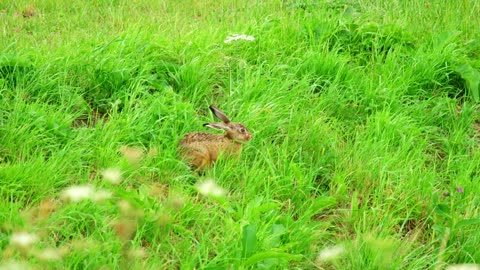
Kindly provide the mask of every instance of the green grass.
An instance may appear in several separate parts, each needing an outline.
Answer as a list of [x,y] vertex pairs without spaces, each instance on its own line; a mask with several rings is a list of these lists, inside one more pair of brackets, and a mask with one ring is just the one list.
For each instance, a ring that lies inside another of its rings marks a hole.
[[[85,1],[63,2],[43,0],[32,3],[23,0],[0,3],[0,245],[2,270],[21,263],[35,269],[444,269],[448,265],[480,262],[480,218],[480,96],[480,5],[474,0],[456,1],[264,1]],[[255,135],[238,160],[223,159],[200,176],[190,170],[177,154],[177,143],[186,132],[206,131],[201,124],[212,120],[207,107],[214,103],[235,120],[244,123]],[[67,187],[86,184],[98,191],[108,191],[112,198],[74,202],[61,200]],[[224,197],[201,196],[194,186],[210,178],[228,192]],[[38,241],[23,248],[10,241],[17,232],[35,233]],[[119,185],[106,182],[101,171],[110,168],[121,169],[123,180]],[[224,43],[225,38],[236,33],[252,35],[256,40]],[[335,245],[342,252],[330,260],[318,260]],[[148,153],[139,161],[131,156],[140,152]],[[41,253],[53,249],[53,258]]]

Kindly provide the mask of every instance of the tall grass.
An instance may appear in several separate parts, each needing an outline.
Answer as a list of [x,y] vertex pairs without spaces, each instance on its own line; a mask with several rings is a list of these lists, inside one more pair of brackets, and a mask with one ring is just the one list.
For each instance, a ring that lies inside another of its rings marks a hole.
[[[480,164],[479,45],[480,5],[475,1],[225,1],[90,1],[67,3],[44,0],[0,3],[0,208],[1,268],[78,269],[257,269],[442,269],[450,265],[480,263],[478,228]],[[193,173],[177,154],[176,144],[186,132],[205,131],[201,124],[211,120],[207,105],[216,104],[232,118],[245,124],[255,134],[238,159],[222,159],[202,174]],[[225,43],[225,38],[236,33],[251,35],[256,40]],[[226,194],[218,196],[198,187],[211,181]]]

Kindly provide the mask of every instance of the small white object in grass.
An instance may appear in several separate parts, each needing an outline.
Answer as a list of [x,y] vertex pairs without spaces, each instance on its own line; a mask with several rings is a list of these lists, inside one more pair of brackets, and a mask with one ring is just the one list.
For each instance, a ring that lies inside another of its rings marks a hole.
[[45,261],[57,261],[61,260],[63,255],[61,251],[56,249],[49,248],[41,251],[35,252],[35,256],[40,260]]
[[38,239],[38,237],[34,234],[29,233],[25,232],[16,232],[18,233],[13,233],[10,238],[10,244],[13,246],[21,248],[27,248],[34,244]]
[[243,34],[234,34],[228,37],[224,40],[224,43],[231,43],[232,41],[243,40],[249,41],[253,41],[256,39],[252,36],[251,36]]
[[196,184],[196,188],[199,193],[205,196],[209,196],[220,197],[224,196],[226,194],[226,190],[216,184],[212,179],[209,179],[202,182]]
[[97,191],[93,194],[92,199],[93,201],[98,202],[104,201],[109,199],[113,196],[111,192],[106,190],[100,190],[98,191]]
[[66,189],[62,192],[61,198],[68,201],[75,202],[79,202],[79,201],[92,198],[95,192],[92,186],[87,185],[83,186],[77,185],[76,186],[72,186]]
[[132,164],[136,164],[140,162],[143,158],[145,154],[143,150],[137,147],[121,146],[119,150],[128,161]]
[[446,267],[446,270],[480,270],[480,264],[459,264],[455,265],[450,265]]
[[31,269],[27,264],[23,262],[19,262],[15,261],[11,260],[13,261],[10,261],[3,263],[0,264],[0,270],[26,270]]
[[110,168],[103,170],[102,173],[101,173],[104,179],[112,184],[119,184],[122,180],[122,172],[119,170],[121,169],[114,168]]
[[142,248],[132,248],[128,251],[127,255],[128,257],[133,258],[145,258],[147,256],[147,252]]
[[334,246],[328,247],[320,251],[317,257],[317,262],[322,262],[329,261],[338,257],[345,251],[344,247],[341,245],[338,245]]

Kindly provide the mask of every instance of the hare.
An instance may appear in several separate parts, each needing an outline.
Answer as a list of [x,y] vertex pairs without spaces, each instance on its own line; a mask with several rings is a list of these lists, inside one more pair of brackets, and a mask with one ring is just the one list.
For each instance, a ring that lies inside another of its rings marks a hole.
[[226,134],[222,135],[199,132],[194,132],[186,134],[179,142],[179,153],[191,166],[194,170],[202,170],[206,167],[213,164],[221,154],[232,156],[239,156],[242,148],[242,143],[247,142],[252,138],[252,134],[249,131],[243,124],[231,122],[229,118],[218,108],[210,105],[210,109],[215,116],[224,123],[205,123],[203,126],[226,131]]

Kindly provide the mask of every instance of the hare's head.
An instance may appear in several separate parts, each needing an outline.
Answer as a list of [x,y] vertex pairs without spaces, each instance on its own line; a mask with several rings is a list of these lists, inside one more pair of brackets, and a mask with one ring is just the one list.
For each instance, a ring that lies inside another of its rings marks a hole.
[[243,142],[248,142],[252,138],[252,134],[249,131],[243,124],[239,123],[231,122],[229,118],[218,108],[213,106],[209,107],[212,112],[218,119],[222,120],[222,123],[206,123],[203,125],[212,128],[226,131],[226,136],[230,139],[234,141]]

